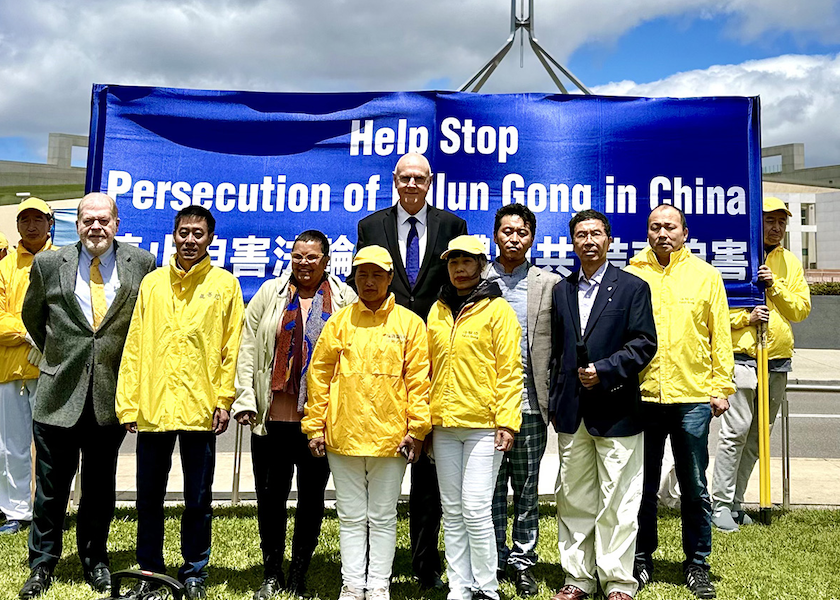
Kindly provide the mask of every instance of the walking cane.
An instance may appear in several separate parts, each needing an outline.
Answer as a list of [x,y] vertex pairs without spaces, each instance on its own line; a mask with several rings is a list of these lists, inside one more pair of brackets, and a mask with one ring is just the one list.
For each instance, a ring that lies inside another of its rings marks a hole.
[[769,384],[767,342],[767,324],[759,321],[757,329],[758,335],[757,353],[756,357],[758,382],[757,391],[759,456],[760,501],[759,522],[768,526],[771,522],[772,503],[771,499],[770,448],[769,407]]

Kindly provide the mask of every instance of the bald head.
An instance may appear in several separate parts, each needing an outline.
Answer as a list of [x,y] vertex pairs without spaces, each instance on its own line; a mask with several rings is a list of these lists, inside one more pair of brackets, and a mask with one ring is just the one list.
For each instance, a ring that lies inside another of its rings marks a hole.
[[648,240],[660,264],[664,266],[670,264],[670,255],[682,248],[688,236],[688,229],[686,225],[685,217],[682,211],[670,205],[664,204],[655,208],[650,214],[648,220]]
[[431,170],[429,162],[423,155],[416,153],[408,153],[400,158],[395,168],[393,175],[394,184],[398,194],[401,206],[411,215],[417,214],[425,204],[426,197],[431,183]]
[[111,213],[114,219],[118,220],[118,210],[115,200],[106,194],[98,192],[86,194],[79,203],[77,210],[77,215],[81,215],[86,205],[95,203],[96,204],[101,204],[106,203],[109,205]]

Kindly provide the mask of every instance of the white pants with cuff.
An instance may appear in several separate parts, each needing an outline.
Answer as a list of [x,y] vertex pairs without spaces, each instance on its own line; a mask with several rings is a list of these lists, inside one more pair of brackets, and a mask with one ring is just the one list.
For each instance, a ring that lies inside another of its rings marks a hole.
[[560,563],[566,574],[565,584],[575,586],[592,595],[596,592],[598,579],[606,596],[615,590],[633,597],[637,590],[637,583],[633,576],[633,568],[638,526],[638,515],[642,497],[644,461],[644,433],[623,437],[609,437],[591,436],[582,422],[575,434],[558,433],[558,445],[560,464],[556,489]]
[[341,568],[343,584],[358,591],[389,588],[396,546],[397,505],[407,461],[401,457],[367,457],[349,456],[327,452],[335,489],[337,514],[339,518]]
[[448,600],[471,600],[473,592],[480,591],[495,600],[499,598],[496,571],[498,560],[494,526],[492,518],[492,504],[496,481],[503,454],[495,449],[495,429],[452,428],[435,426],[433,441],[443,514],[445,553],[450,591]]
[[31,521],[33,508],[31,488],[32,474],[32,460],[31,449],[33,432],[32,423],[32,413],[37,385],[37,379],[11,381],[0,385],[0,468],[0,508],[8,520]]

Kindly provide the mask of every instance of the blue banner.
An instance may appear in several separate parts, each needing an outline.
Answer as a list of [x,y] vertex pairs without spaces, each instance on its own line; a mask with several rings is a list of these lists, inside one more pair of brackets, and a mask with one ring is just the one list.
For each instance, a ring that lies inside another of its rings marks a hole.
[[435,177],[427,200],[466,219],[470,233],[483,236],[491,259],[498,251],[492,241],[494,212],[510,202],[524,203],[535,212],[539,223],[530,258],[535,265],[563,274],[577,268],[567,224],[574,213],[591,207],[607,214],[614,237],[608,260],[620,267],[647,244],[646,220],[650,209],[664,202],[681,207],[687,215],[690,249],[721,270],[732,306],[753,306],[764,301],[755,280],[762,254],[759,98],[729,97],[674,99],[531,94],[489,95],[450,92],[317,94],[234,92],[94,85],[86,191],[104,191],[116,199],[121,214],[120,239],[151,251],[162,265],[175,253],[172,235],[174,213],[191,203],[206,206],[217,218],[217,239],[209,250],[215,264],[229,269],[238,277],[247,300],[265,279],[279,274],[290,262],[291,242],[301,230],[320,229],[331,239],[331,271],[343,277],[349,274],[358,220],[397,201],[391,174],[399,156],[412,151],[423,153],[431,162]]

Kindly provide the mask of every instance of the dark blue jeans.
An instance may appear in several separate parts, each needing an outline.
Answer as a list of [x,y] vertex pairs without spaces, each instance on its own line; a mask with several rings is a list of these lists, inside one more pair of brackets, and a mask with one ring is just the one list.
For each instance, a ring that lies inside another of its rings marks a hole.
[[705,473],[709,463],[708,444],[709,427],[712,416],[710,403],[675,404],[663,405],[644,402],[643,406],[645,463],[643,495],[639,516],[639,527],[636,549],[636,561],[644,563],[651,572],[653,568],[652,555],[658,546],[657,523],[657,497],[665,440],[670,433],[677,477],[681,492],[681,509],[683,549],[686,557],[682,568],[697,565],[708,570],[706,561],[711,552],[711,505]]
[[184,561],[178,573],[178,579],[183,582],[190,578],[206,579],[211,546],[212,496],[211,484],[214,476],[216,436],[210,431],[173,431],[169,432],[138,432],[137,447],[137,503],[138,519],[137,560],[141,569],[159,573],[166,572],[163,554],[164,530],[164,501],[175,443],[178,438],[183,474],[185,506],[181,521],[181,551]]

